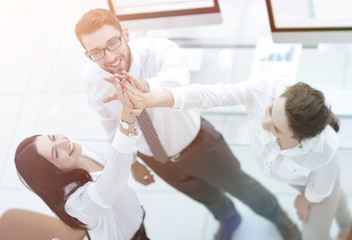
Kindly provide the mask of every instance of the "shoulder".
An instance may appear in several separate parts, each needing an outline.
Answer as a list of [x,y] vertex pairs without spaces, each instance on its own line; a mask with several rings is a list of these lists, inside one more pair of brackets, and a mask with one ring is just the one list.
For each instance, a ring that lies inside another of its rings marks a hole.
[[[67,200],[65,206],[66,211],[75,212],[73,211],[77,210],[82,203],[82,201],[85,201],[85,196],[84,196],[87,192],[87,190],[89,186],[93,182],[88,182],[83,185],[77,188],[74,192],[69,195]],[[65,193],[67,194],[73,189],[73,185],[71,184],[65,188]]]
[[337,134],[336,133],[330,126],[331,125],[327,125],[326,127],[321,133],[314,137],[305,141],[304,143],[305,147],[310,148],[310,160],[312,164],[318,167],[320,166],[321,167],[326,165],[332,161],[336,161],[337,159],[337,152],[339,143]]

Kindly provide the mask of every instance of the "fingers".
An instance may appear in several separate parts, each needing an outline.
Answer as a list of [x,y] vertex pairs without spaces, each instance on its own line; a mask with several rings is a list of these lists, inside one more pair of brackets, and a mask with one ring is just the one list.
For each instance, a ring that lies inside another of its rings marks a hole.
[[126,92],[123,92],[123,105],[131,109],[133,108],[133,105],[128,96]]
[[301,212],[297,211],[298,218],[303,222],[306,223],[308,219],[309,211],[305,212]]
[[152,176],[149,172],[148,174],[146,174],[142,177],[138,179],[135,179],[139,182],[144,185],[148,185],[154,182],[155,182],[153,175]]
[[126,90],[126,94],[127,93],[130,100],[136,109],[144,109],[145,105],[144,107],[145,100],[144,93],[142,93],[139,89],[135,88],[129,84],[130,83],[126,81],[122,81],[123,88]]
[[130,85],[128,81],[122,81],[122,83],[121,83],[126,92],[130,98],[133,104],[134,103],[136,102],[133,100],[137,100],[135,95],[137,95],[137,91],[138,91],[137,89]]
[[115,74],[112,76],[102,78],[107,82],[114,85],[116,90],[115,94],[108,96],[104,97],[102,100],[103,103],[107,103],[116,100],[120,100],[121,104],[134,111],[129,112],[134,116],[139,116],[141,113],[143,108],[143,100],[144,102],[143,93],[138,89],[137,89],[135,84],[133,80],[130,80],[133,78],[130,74],[125,71],[122,72],[126,75]]
[[132,86],[136,88],[145,93],[150,91],[149,85],[147,81],[143,79],[138,79],[134,77],[126,71],[124,69],[122,72]]
[[116,81],[116,80],[114,76],[110,76],[108,77],[104,77],[103,80],[105,80],[105,81],[114,85],[115,85]]
[[116,93],[110,96],[104,97],[102,100],[103,103],[107,103],[113,100],[118,100],[117,94]]
[[308,212],[307,212],[303,214],[302,215],[302,220],[305,224],[307,222],[308,218]]
[[135,79],[132,75],[127,72],[128,71],[123,70],[122,73],[125,77],[130,78],[133,80]]
[[143,180],[142,178],[143,183],[141,184],[148,185],[152,183],[155,182],[153,175],[150,174],[143,176]]
[[[117,97],[120,101],[124,99],[123,94],[123,89],[121,85],[119,84],[117,84],[116,86],[115,84],[116,91],[115,95],[116,93]],[[123,104],[122,101],[121,103]]]
[[124,78],[128,79],[127,80],[132,86],[136,88],[136,78],[135,78],[126,71],[124,70],[122,71]]

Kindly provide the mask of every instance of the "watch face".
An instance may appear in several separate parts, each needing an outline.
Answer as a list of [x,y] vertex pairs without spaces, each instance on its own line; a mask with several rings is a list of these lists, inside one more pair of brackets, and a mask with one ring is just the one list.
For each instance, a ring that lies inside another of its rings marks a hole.
[[121,122],[122,127],[125,129],[129,129],[129,124],[125,122]]

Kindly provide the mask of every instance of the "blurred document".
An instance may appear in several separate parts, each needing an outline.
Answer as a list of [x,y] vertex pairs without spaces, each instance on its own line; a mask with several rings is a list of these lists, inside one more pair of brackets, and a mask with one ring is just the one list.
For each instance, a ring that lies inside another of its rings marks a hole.
[[285,79],[292,83],[295,82],[302,46],[302,44],[276,44],[272,42],[271,38],[262,38],[257,41],[255,53],[250,75],[250,80],[257,80],[271,78],[276,77]]

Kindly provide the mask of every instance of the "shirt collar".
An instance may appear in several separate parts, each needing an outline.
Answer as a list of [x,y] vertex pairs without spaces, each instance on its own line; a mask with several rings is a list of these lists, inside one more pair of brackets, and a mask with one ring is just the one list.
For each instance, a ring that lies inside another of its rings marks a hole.
[[132,76],[137,78],[141,78],[141,74],[140,71],[141,67],[141,62],[139,54],[137,54],[137,50],[135,48],[133,44],[129,43],[129,45],[131,53],[132,60],[131,67],[130,66],[129,72]]
[[323,133],[321,133],[316,136],[315,137],[303,140],[299,145],[293,148],[282,150],[282,154],[286,156],[295,156],[300,155],[307,154],[312,151],[317,151],[315,152],[323,153],[324,144],[324,140]]

